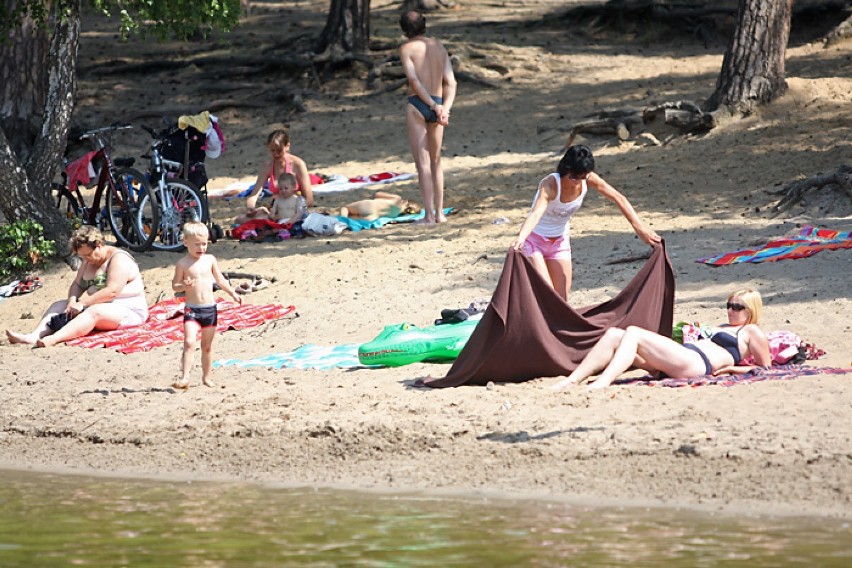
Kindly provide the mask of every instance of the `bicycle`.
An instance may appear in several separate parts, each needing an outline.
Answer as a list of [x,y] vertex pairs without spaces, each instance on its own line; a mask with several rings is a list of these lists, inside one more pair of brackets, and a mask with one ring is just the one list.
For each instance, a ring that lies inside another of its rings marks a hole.
[[[95,226],[105,232],[104,215],[118,244],[136,252],[148,251],[157,235],[150,228],[159,225],[159,212],[150,200],[150,186],[145,175],[131,167],[136,161],[132,158],[111,158],[104,134],[132,128],[132,125],[115,125],[89,130],[79,136],[79,140],[90,140],[96,150],[90,161],[101,164],[92,204],[88,206],[77,182],[72,189],[67,184],[67,173],[63,171],[63,184],[53,184],[57,194],[56,206],[61,209],[65,200],[65,212],[68,219],[78,219],[81,223]],[[106,205],[102,208],[101,203],[103,197]]]
[[[152,246],[156,250],[178,251],[183,249],[183,225],[189,221],[199,221],[209,225],[209,209],[206,198],[206,193],[202,191],[190,181],[177,177],[169,177],[169,174],[179,175],[184,169],[184,164],[163,157],[162,151],[166,142],[153,128],[142,126],[152,137],[151,154],[142,156],[150,160],[149,176],[152,187],[151,197],[147,198],[152,201],[159,214],[159,218]],[[149,202],[143,199],[142,204],[147,208]]]

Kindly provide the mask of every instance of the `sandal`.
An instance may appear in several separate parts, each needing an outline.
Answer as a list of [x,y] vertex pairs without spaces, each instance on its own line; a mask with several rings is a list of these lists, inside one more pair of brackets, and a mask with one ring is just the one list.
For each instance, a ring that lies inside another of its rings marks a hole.
[[243,295],[251,293],[253,290],[253,285],[246,282],[242,282],[235,288],[235,292],[239,294],[243,294]]
[[261,290],[269,286],[269,282],[261,277],[256,277],[251,287],[251,291],[256,291]]
[[15,296],[33,292],[37,289],[42,287],[42,283],[38,277],[27,277],[16,284],[10,295]]

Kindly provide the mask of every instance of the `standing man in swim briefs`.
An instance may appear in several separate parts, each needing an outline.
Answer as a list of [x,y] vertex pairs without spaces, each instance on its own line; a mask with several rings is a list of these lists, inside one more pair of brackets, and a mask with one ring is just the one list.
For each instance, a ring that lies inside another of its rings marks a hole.
[[407,135],[418,173],[418,182],[425,214],[424,221],[427,225],[446,221],[443,210],[444,181],[440,155],[442,144],[444,127],[449,124],[450,111],[456,94],[456,82],[447,51],[439,40],[425,36],[426,22],[423,14],[413,10],[402,13],[399,24],[408,40],[400,48],[400,58],[408,83],[408,103],[406,107],[406,119]]

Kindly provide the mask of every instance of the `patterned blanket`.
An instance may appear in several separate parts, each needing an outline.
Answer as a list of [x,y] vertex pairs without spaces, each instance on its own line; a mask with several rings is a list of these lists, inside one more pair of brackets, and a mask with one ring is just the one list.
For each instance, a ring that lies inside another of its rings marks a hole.
[[656,380],[649,377],[616,380],[613,384],[622,385],[642,384],[649,386],[672,387],[694,387],[712,385],[731,386],[741,384],[749,384],[769,380],[789,380],[801,377],[822,374],[852,374],[852,368],[818,367],[813,367],[802,365],[780,365],[767,369],[756,368],[744,374],[734,375],[722,375],[718,376],[706,375],[689,378],[669,378]]
[[805,258],[824,250],[832,250],[852,248],[852,237],[849,232],[844,232],[805,226],[798,235],[771,241],[759,249],[742,250],[723,254],[713,257],[700,259],[696,261],[714,266],[718,266],[742,263],[749,263],[772,262],[781,260]]
[[[67,345],[90,348],[105,347],[123,353],[130,353],[148,350],[183,340],[183,316],[184,303],[181,298],[171,298],[154,304],[149,310],[149,319],[140,326],[111,331],[97,332],[66,342]],[[279,319],[295,311],[295,306],[283,306],[279,304],[255,305],[240,305],[217,298],[218,316],[217,332],[223,332],[230,329],[239,330],[256,327],[268,321]]]
[[236,359],[226,359],[214,361],[213,367],[236,366],[245,368],[254,367],[313,369],[325,370],[336,368],[367,368],[371,366],[361,364],[358,357],[358,350],[359,344],[347,344],[335,346],[323,346],[306,344],[291,352],[272,354],[267,356],[244,360]]

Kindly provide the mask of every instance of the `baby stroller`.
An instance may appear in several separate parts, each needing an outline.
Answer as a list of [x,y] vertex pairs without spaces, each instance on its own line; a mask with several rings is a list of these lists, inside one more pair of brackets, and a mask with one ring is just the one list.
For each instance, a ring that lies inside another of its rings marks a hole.
[[205,111],[199,114],[180,116],[177,122],[166,120],[170,125],[159,134],[162,140],[161,150],[162,158],[183,164],[176,176],[189,182],[197,188],[202,201],[203,219],[207,222],[211,240],[215,242],[224,235],[220,226],[211,222],[210,218],[207,188],[208,177],[206,173],[205,159],[208,157],[212,159],[218,158],[224,148],[224,138],[218,123],[218,118]]

